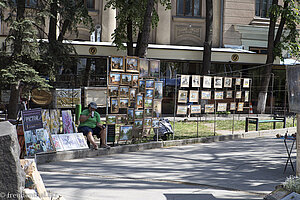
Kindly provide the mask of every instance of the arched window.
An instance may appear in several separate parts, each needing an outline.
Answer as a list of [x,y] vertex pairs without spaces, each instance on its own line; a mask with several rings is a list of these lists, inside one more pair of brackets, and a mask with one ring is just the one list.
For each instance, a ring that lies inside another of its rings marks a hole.
[[201,16],[202,0],[177,0],[177,16],[186,16],[195,17],[199,17]]
[[268,13],[270,8],[272,4],[272,0],[256,0],[256,2],[255,15],[263,18],[268,18],[269,16],[269,14]]

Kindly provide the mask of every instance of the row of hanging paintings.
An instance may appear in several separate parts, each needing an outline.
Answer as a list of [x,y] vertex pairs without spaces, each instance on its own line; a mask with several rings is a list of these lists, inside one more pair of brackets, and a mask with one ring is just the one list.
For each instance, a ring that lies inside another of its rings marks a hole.
[[[180,86],[181,88],[186,87],[190,87],[190,82],[191,84],[191,87],[200,88],[201,86],[201,79],[202,81],[202,87],[205,88],[212,88],[212,82],[213,84],[213,88],[230,88],[234,86],[243,86],[243,88],[249,88],[250,86],[250,80],[252,79],[246,78],[239,78],[225,77],[209,76],[191,75],[180,75],[181,77]],[[191,78],[191,83],[190,81],[190,76]]]
[[63,131],[69,134],[59,134],[60,124],[60,115],[59,110],[54,109],[52,110],[33,109],[29,110],[22,111],[22,119],[24,132],[26,153],[27,156],[32,156],[37,153],[44,152],[49,152],[66,150],[88,148],[86,141],[82,133],[75,133],[76,131],[72,118],[71,111],[67,110],[62,111],[62,115]]
[[[244,110],[244,102],[240,102],[236,103],[237,102],[231,102],[230,104],[226,103],[218,103],[217,106],[216,112],[225,112],[229,110],[232,111],[238,110],[236,111],[241,112]],[[177,105],[177,115],[187,115],[188,111],[188,107],[190,110],[190,114],[201,114],[202,112],[201,105]],[[214,113],[215,111],[215,104],[205,104],[204,109],[204,113]],[[229,104],[229,108],[228,110],[228,106]]]
[[[201,93],[201,99],[199,96],[199,91],[197,90],[189,90],[191,91],[185,90],[179,90],[178,93],[178,103],[184,103],[191,102],[198,103],[200,99],[205,100],[209,100],[214,99],[216,100],[229,99],[235,98],[236,99],[244,99],[244,102],[248,102],[249,100],[249,91],[231,91],[233,90],[223,91],[200,91]],[[213,99],[212,97],[212,92],[214,93]],[[235,97],[234,95],[235,93]]]
[[74,108],[77,104],[81,104],[81,89],[56,89],[56,102],[57,108]]

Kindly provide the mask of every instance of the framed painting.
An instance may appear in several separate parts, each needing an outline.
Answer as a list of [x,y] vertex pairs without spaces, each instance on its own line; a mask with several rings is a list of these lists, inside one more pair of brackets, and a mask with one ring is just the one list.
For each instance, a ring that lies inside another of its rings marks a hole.
[[226,112],[227,110],[227,103],[218,103],[217,112]]
[[110,73],[109,78],[109,84],[112,85],[120,85],[121,79],[121,74],[119,73]]
[[149,76],[149,61],[145,58],[140,58],[140,66],[139,68],[140,72],[139,76],[142,78],[150,77]]
[[138,85],[139,83],[138,89],[139,87],[139,92],[142,93],[146,92],[145,91],[146,85],[146,81],[144,80],[139,80]]
[[181,80],[180,84],[181,82],[180,87],[189,87],[189,82],[190,76],[188,75],[181,75]]
[[192,75],[192,87],[200,87],[200,80],[201,76],[197,75]]
[[129,87],[125,86],[120,86],[119,89],[119,96],[122,97],[129,97]]
[[152,108],[153,106],[153,99],[151,98],[145,98],[144,101],[144,105],[145,109],[148,108]]
[[223,91],[215,91],[214,94],[214,99],[219,100],[223,99]]
[[120,126],[119,140],[121,141],[125,141],[130,140],[132,136],[132,132],[133,126],[129,125],[125,125],[127,126]]
[[134,121],[134,127],[137,129],[142,129],[143,127],[143,119],[137,119],[135,120]]
[[144,110],[144,116],[147,117],[152,117],[153,109],[152,108],[148,108]]
[[230,105],[230,110],[236,110],[236,102],[231,102]]
[[233,91],[232,90],[228,90],[227,92],[226,90],[226,98],[233,98]]
[[132,80],[131,78],[132,81],[131,86],[134,87],[138,87],[138,82],[139,76],[137,75],[132,75]]
[[130,74],[122,74],[121,77],[121,83],[119,84],[124,85],[129,85],[127,86],[131,85],[132,81],[132,75]]
[[125,114],[121,114],[123,115],[117,115],[116,118],[117,118],[116,123],[119,124],[127,124],[128,120],[127,122],[127,115]]
[[149,73],[149,75],[150,77],[159,78],[160,72],[160,61],[158,60],[150,60]]
[[206,104],[205,107],[205,113],[213,113],[214,111],[214,104]]
[[186,115],[187,113],[187,106],[185,105],[177,105],[177,115]]
[[249,88],[250,86],[250,79],[248,78],[244,78],[243,81],[243,87],[245,88]]
[[236,99],[241,99],[242,95],[242,91],[236,91]]
[[157,118],[152,118],[152,128],[159,128],[160,122],[159,124],[159,119]]
[[130,101],[135,101],[136,96],[136,92],[137,88],[129,88],[129,97]]
[[119,101],[119,108],[127,108],[131,105],[130,104],[129,98],[120,98]]
[[155,89],[146,89],[145,96],[147,98],[153,98],[154,94],[153,96],[154,90]]
[[116,115],[107,115],[106,118],[106,124],[116,124]]
[[128,108],[127,111],[127,118],[128,122],[133,122],[134,120],[134,108]]
[[144,118],[144,124],[143,124],[145,128],[151,128],[152,126],[152,118]]
[[118,97],[119,95],[119,87],[117,86],[108,86],[108,96],[111,97]]
[[119,102],[117,98],[113,98],[109,99],[112,101],[110,103],[111,107],[111,113],[119,113]]
[[237,111],[242,112],[244,107],[244,102],[239,102],[238,104]]
[[189,97],[189,102],[196,102],[197,103],[199,99],[199,91],[197,90],[190,90]]
[[142,110],[136,110],[134,111],[135,115],[134,113],[135,117],[134,115],[135,119],[143,119],[144,111]]
[[126,57],[126,72],[140,73],[139,72],[138,58],[136,57]]
[[186,90],[179,90],[178,93],[178,103],[187,103],[187,99],[188,91]]
[[140,94],[136,96],[136,108],[138,109],[142,109],[144,107],[143,104],[144,101],[143,96],[144,95]]
[[147,80],[146,81],[146,89],[149,88],[154,88],[154,80],[153,79],[149,79]]
[[206,100],[207,100],[211,99],[211,91],[201,91],[201,99]]
[[203,76],[203,88],[211,88],[212,77],[208,76]]
[[214,77],[214,88],[222,88],[223,86],[223,77]]
[[201,114],[201,105],[190,105],[190,113],[193,114]]
[[240,86],[241,84],[241,78],[236,78],[235,83],[235,85]]
[[245,100],[243,101],[248,102],[249,100],[249,91],[245,91]]
[[123,56],[112,56],[111,59],[111,66],[110,70],[113,71],[118,71],[123,72],[125,71],[124,58]]
[[154,85],[154,98],[157,99],[162,99],[163,97],[163,82],[161,81],[156,81]]
[[153,102],[153,117],[158,118],[162,117],[161,116],[162,106],[162,101],[160,100],[155,99]]
[[226,77],[224,79],[224,87],[229,88],[233,87],[232,86],[232,78]]

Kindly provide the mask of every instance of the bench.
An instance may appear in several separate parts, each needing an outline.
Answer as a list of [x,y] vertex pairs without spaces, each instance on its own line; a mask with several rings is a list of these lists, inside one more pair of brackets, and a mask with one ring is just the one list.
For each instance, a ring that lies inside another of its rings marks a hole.
[[273,129],[276,129],[276,123],[279,122],[283,122],[283,128],[287,127],[286,126],[286,117],[282,117],[274,116],[273,119],[265,120],[259,120],[259,118],[257,117],[246,117],[245,130],[245,132],[248,132],[249,128],[248,130],[249,123],[254,124],[256,124],[256,131],[258,131],[259,125],[259,123],[273,123]]

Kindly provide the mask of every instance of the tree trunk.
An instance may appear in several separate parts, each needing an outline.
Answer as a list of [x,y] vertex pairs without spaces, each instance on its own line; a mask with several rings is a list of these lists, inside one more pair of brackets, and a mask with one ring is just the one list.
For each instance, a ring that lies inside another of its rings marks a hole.
[[211,57],[212,39],[213,29],[212,25],[213,21],[213,7],[212,0],[206,0],[206,29],[204,46],[203,59],[202,75],[204,75],[208,74],[211,68]]
[[56,39],[57,35],[57,8],[58,10],[57,0],[53,0],[53,1],[50,6],[50,12],[52,16],[50,17],[49,28],[48,40],[50,44],[54,44],[52,43],[55,42],[57,38]]
[[152,17],[154,6],[154,0],[148,0],[147,3],[146,11],[144,17],[144,22],[142,30],[139,34],[138,39],[136,50],[136,56],[141,57],[145,57],[146,55],[146,51],[148,46],[150,34],[151,27]]
[[19,84],[15,84],[11,86],[11,91],[9,103],[8,108],[8,119],[17,119],[18,109],[20,102],[20,95]]
[[[257,109],[258,113],[265,113],[267,99],[267,95],[270,79],[271,78],[272,66],[273,63],[275,58],[274,53],[274,43],[275,31],[276,23],[277,19],[271,11],[270,16],[270,22],[268,36],[268,48],[266,65],[263,70],[263,74],[264,76],[261,80],[261,89],[259,93],[258,100]],[[278,0],[273,0],[271,5],[278,5]]]
[[132,20],[128,19],[127,22],[127,54],[128,56],[132,56],[134,55],[133,50],[133,40],[132,36],[133,36],[132,24]]

